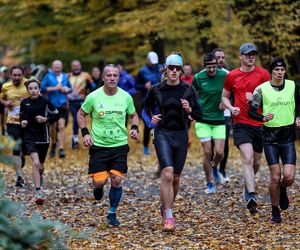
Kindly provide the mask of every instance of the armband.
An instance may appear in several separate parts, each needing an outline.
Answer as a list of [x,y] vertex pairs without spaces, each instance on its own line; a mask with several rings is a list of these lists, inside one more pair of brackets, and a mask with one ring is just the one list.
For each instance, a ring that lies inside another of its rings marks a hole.
[[81,131],[82,137],[83,137],[88,134],[90,134],[88,128],[86,127],[82,128]]

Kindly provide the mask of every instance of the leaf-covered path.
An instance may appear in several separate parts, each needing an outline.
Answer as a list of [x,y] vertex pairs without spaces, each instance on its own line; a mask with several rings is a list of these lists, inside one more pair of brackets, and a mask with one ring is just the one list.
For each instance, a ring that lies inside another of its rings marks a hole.
[[129,158],[129,171],[124,181],[122,202],[118,210],[121,226],[117,228],[108,227],[105,221],[108,207],[108,199],[107,195],[109,186],[107,184],[105,197],[101,202],[97,202],[93,199],[91,182],[87,175],[88,151],[82,147],[76,150],[67,149],[67,157],[63,159],[56,158],[47,160],[46,167],[46,178],[44,188],[48,198],[43,206],[36,206],[33,199],[33,185],[31,175],[31,168],[29,158],[25,167],[26,188],[17,190],[14,186],[14,171],[9,167],[1,166],[1,172],[5,177],[8,185],[7,196],[24,204],[28,215],[38,211],[43,217],[59,220],[68,225],[75,231],[91,230],[90,238],[86,240],[73,239],[68,241],[69,247],[73,249],[275,249],[300,249],[300,218],[299,173],[293,187],[289,189],[291,204],[290,208],[282,213],[283,222],[279,225],[271,225],[268,221],[270,217],[270,203],[268,193],[269,172],[264,160],[257,177],[259,200],[259,213],[255,216],[251,216],[245,208],[245,204],[242,197],[243,183],[241,176],[239,152],[231,145],[231,149],[228,164],[228,172],[231,179],[229,184],[217,186],[217,193],[213,195],[204,194],[205,182],[202,168],[200,144],[192,134],[192,142],[185,168],[182,175],[180,191],[175,203],[174,212],[176,220],[176,231],[172,233],[163,233],[159,208],[159,179],[152,179],[156,166],[156,159],[153,153],[150,157],[143,157],[142,152],[142,143],[130,143],[131,147]]

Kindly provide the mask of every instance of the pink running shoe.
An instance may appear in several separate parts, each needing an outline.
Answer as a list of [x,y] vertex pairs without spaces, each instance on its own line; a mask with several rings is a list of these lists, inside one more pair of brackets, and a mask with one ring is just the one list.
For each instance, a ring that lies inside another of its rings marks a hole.
[[175,218],[168,218],[164,220],[164,226],[163,231],[167,232],[171,232],[175,230],[174,219]]

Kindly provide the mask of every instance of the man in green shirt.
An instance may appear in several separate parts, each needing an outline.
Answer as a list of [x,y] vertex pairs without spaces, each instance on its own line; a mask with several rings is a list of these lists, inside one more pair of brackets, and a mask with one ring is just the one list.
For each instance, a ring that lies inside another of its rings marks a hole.
[[[89,148],[90,159],[89,164],[89,173],[93,180],[94,186],[94,196],[96,200],[101,200],[103,193],[103,188],[110,176],[111,182],[111,186],[109,194],[110,206],[107,218],[108,224],[117,227],[120,223],[116,216],[116,211],[122,195],[122,177],[127,171],[127,155],[129,151],[125,121],[128,113],[131,123],[131,129],[129,135],[131,139],[138,140],[138,116],[135,110],[132,97],[126,92],[117,86],[120,74],[119,70],[115,65],[109,64],[103,68],[103,77],[104,86],[96,90],[86,97],[84,102],[78,112],[77,117],[78,122],[83,138],[83,144]],[[86,126],[85,116],[92,115],[92,129],[90,134]]]
[[[196,122],[195,127],[196,133],[201,142],[204,151],[203,166],[205,172],[207,184],[206,193],[215,193],[215,188],[212,179],[212,167],[217,167],[223,157],[225,138],[225,131],[224,110],[221,104],[221,96],[223,87],[223,83],[227,73],[224,71],[217,69],[217,58],[211,53],[209,53],[204,56],[204,63],[205,69],[194,76],[193,83],[192,83],[198,92],[199,98],[199,102],[202,108],[203,116],[201,122]],[[211,162],[212,152],[212,138],[214,141],[214,155],[213,162]],[[219,179],[215,179],[216,185],[219,181]]]

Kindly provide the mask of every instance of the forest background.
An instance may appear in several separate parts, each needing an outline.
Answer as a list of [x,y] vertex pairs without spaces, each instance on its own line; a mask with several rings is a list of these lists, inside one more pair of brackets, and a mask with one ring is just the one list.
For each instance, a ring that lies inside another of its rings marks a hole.
[[119,60],[124,60],[127,70],[136,75],[138,70],[145,62],[145,58],[148,51],[153,50],[157,52],[162,63],[166,55],[172,51],[180,51],[184,57],[184,61],[192,64],[195,72],[200,69],[203,55],[217,47],[223,48],[227,58],[227,68],[232,69],[239,65],[238,52],[239,46],[245,42],[252,42],[257,46],[260,53],[260,64],[267,68],[271,58],[280,55],[287,59],[289,78],[300,80],[300,1],[286,0],[217,0],[213,1],[201,0],[107,0],[75,0],[61,1],[43,0],[35,1],[23,0],[0,0],[0,63],[8,65],[17,62],[25,64],[45,64],[49,67],[52,60],[59,58],[65,63],[65,70],[69,70],[69,63],[74,59],[80,59],[87,71],[93,66],[99,66]]

